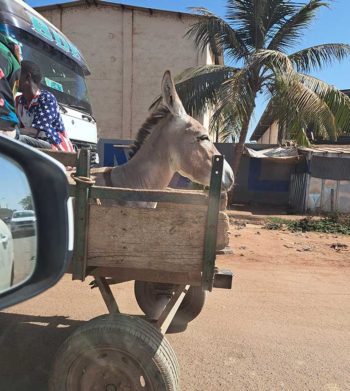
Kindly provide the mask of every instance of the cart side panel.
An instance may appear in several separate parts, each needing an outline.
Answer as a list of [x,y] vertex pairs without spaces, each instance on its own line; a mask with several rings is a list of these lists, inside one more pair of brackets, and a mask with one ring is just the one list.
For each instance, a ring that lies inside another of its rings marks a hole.
[[[221,212],[219,212],[219,220],[217,234],[217,240],[216,249],[217,251],[222,250],[229,245],[229,230],[230,228],[228,215],[224,212],[226,209],[226,204],[227,200],[224,195],[222,201],[222,205]],[[186,214],[190,211],[195,212],[193,211],[198,211],[199,213],[203,213],[203,206],[199,205],[180,204],[172,203],[157,203],[157,209],[176,209],[180,213]],[[205,212],[207,218],[207,206],[205,206]]]
[[[191,273],[200,274],[202,270],[204,251],[205,230],[207,214],[207,206],[197,206],[184,212],[183,207],[155,208],[156,209],[121,207],[117,206],[109,207],[94,205],[90,205],[87,265],[91,267],[109,267],[150,270],[174,273]],[[228,220],[225,214],[221,212],[219,226],[219,243],[221,247],[227,245],[228,239]]]

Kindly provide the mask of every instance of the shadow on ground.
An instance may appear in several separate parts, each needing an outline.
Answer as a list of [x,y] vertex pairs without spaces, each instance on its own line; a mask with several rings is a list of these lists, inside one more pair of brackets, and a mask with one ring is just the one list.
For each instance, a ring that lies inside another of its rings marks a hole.
[[1,390],[22,391],[32,390],[41,391],[47,391],[48,377],[56,351],[63,342],[74,330],[85,322],[81,321],[71,320],[62,316],[54,316],[50,317],[40,316],[31,316],[18,314],[0,313],[0,345],[1,349],[0,362],[0,374]]
[[[0,385],[0,390],[23,391],[33,390],[38,391],[47,391],[50,371],[54,361],[55,354],[65,339],[86,322],[82,321],[73,320],[63,316],[36,316],[7,313],[0,313]],[[186,326],[180,327],[178,326],[169,328],[169,333],[177,333],[185,330]],[[139,318],[147,320],[144,316],[136,316]]]

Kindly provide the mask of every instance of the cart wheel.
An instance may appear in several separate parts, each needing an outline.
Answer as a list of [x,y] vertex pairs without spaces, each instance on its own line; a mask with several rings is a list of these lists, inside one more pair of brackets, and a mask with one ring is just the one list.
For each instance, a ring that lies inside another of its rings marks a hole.
[[[177,285],[160,283],[156,283],[139,281],[135,281],[134,290],[136,299],[138,304],[144,313],[151,319],[158,319],[161,313],[170,299]],[[203,308],[205,301],[206,292],[201,287],[191,286],[184,298],[170,326],[175,329],[180,328],[196,318],[199,315]]]
[[50,380],[50,391],[84,391],[101,390],[112,391],[117,390],[144,391],[179,391],[179,369],[177,359],[174,352],[169,343],[162,334],[150,324],[139,318],[119,314],[117,315],[99,317],[78,328],[61,346],[56,356]]

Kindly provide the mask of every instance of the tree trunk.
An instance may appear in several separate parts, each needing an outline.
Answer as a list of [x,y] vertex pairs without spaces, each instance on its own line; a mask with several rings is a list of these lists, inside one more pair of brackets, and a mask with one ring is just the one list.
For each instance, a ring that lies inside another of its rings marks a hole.
[[249,122],[247,121],[248,122],[243,125],[240,135],[239,140],[235,147],[234,154],[233,162],[232,164],[235,177],[237,176],[240,163],[241,159],[244,149],[245,142],[248,130],[248,126]]
[[[245,118],[243,119],[241,132],[240,133],[239,140],[235,147],[233,160],[232,167],[236,181],[241,160],[242,155],[244,151],[244,148],[249,126],[250,121],[255,108],[255,101],[257,94],[261,88],[261,82],[259,79],[259,75],[260,69],[253,69],[251,74],[248,80],[248,85],[251,92],[251,99],[250,104],[247,105],[246,109]],[[231,205],[233,202],[233,196],[236,186],[233,187],[228,194],[228,205]]]
[[[241,160],[242,155],[244,151],[244,149],[246,138],[248,131],[250,121],[254,108],[254,104],[249,113],[247,113],[247,117],[246,119],[243,123],[242,128],[240,134],[239,140],[235,147],[233,160],[232,165],[233,173],[234,171],[235,181],[236,181],[237,176]],[[233,196],[235,189],[235,185],[230,191],[228,194],[228,205],[231,205],[233,202]]]

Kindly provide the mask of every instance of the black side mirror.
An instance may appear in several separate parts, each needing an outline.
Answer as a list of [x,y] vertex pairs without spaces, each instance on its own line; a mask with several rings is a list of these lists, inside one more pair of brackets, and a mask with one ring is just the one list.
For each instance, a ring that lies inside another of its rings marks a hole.
[[18,142],[0,135],[0,309],[10,306],[30,298],[46,290],[55,284],[62,276],[66,270],[73,248],[73,212],[68,193],[68,184],[64,168],[60,163],[44,154]]

